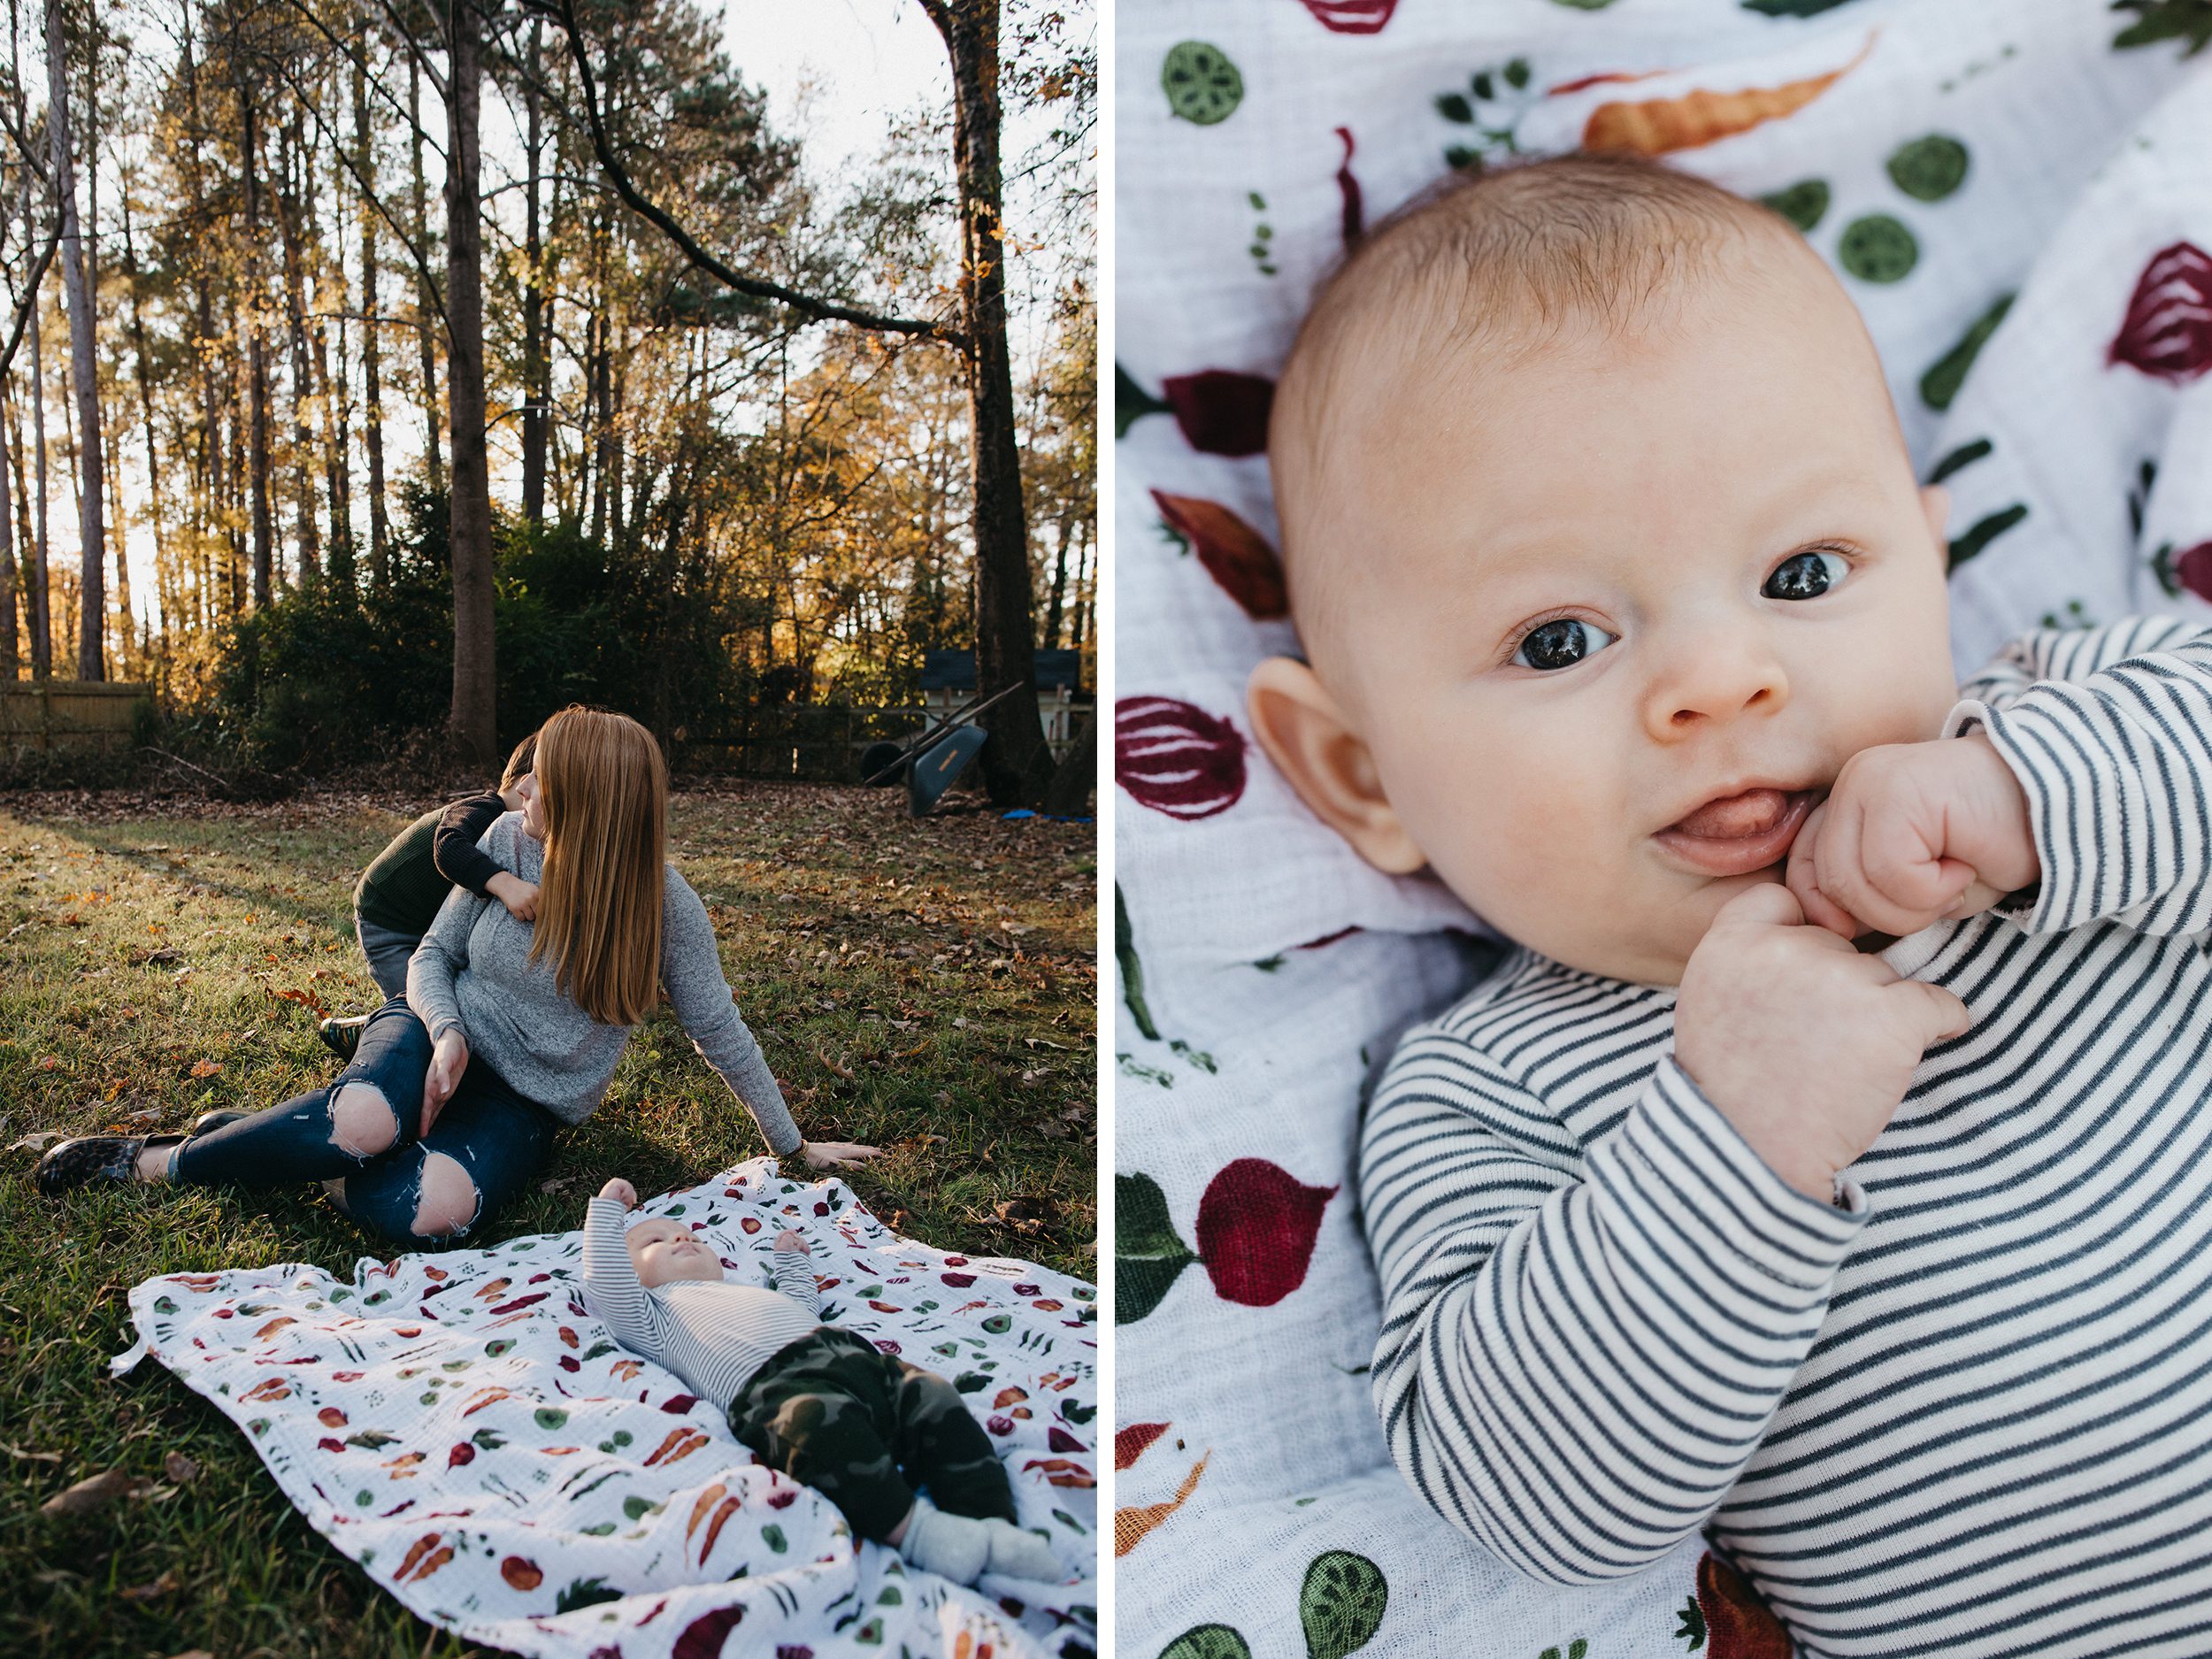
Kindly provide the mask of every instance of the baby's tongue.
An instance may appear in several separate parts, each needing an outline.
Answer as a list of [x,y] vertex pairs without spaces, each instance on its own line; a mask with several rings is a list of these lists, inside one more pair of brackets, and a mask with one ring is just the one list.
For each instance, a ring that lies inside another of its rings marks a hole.
[[1671,827],[1692,835],[1721,839],[1742,838],[1762,833],[1774,827],[1787,809],[1788,797],[1784,792],[1770,788],[1757,788],[1704,804]]

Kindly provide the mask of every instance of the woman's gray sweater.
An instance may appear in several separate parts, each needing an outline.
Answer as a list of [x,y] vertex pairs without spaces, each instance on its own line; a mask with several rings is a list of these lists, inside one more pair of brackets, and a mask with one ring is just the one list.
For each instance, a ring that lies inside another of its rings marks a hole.
[[[514,1088],[566,1123],[580,1123],[596,1109],[620,1059],[632,1027],[599,1024],[557,987],[551,960],[528,961],[534,926],[515,918],[503,904],[457,886],[448,896],[408,965],[407,1000],[434,1041],[457,1025],[471,1048]],[[661,978],[678,1019],[699,1051],[750,1112],[773,1152],[787,1156],[803,1141],[724,976],[710,918],[701,900],[672,864],[664,867]],[[478,844],[501,867],[534,884],[541,879],[543,846],[523,829],[521,814],[511,811],[495,821]]]

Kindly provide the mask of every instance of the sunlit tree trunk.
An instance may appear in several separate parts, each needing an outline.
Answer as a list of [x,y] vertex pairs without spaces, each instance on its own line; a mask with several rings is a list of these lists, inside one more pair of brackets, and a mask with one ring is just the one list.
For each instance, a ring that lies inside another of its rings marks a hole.
[[[426,452],[428,482],[434,494],[445,488],[436,366],[439,304],[426,279],[419,275],[417,303],[422,403],[426,425]],[[415,242],[427,258],[430,242],[421,119],[420,70],[411,51],[408,56]]]
[[292,415],[291,453],[296,548],[294,581],[312,588],[322,575],[322,551],[316,505],[309,405],[313,388],[307,340],[300,227],[303,205],[297,178],[303,120],[296,113],[280,136],[277,213],[281,255],[290,365],[288,381]]
[[148,508],[155,554],[157,587],[169,558],[165,526],[166,515],[157,443],[149,350],[141,300],[142,277],[133,242],[129,191],[127,184],[121,204],[121,226],[130,293],[130,320],[149,485]]
[[531,26],[526,83],[526,147],[524,336],[522,442],[522,511],[525,520],[534,526],[543,517],[549,398],[540,208],[541,174],[543,137],[541,91],[542,22],[534,19]]
[[78,209],[60,0],[46,0],[46,28],[50,97],[48,133],[53,182],[60,205],[60,258],[70,331],[77,417],[83,429],[80,445],[81,579],[79,677],[88,681],[105,679],[104,628],[105,526],[102,510],[104,482],[96,388],[96,331]]
[[[368,465],[372,582],[380,588],[388,588],[392,579],[384,461],[379,278],[379,216],[368,190],[364,188],[359,210],[364,380],[363,434]],[[366,42],[356,44],[353,88],[355,119],[356,169],[359,179],[373,182],[375,177],[370,122]]]
[[952,73],[962,262],[960,284],[972,435],[971,484],[974,552],[977,689],[984,694],[1020,687],[980,718],[993,737],[980,756],[989,795],[997,805],[1026,804],[1041,797],[1052,770],[1033,684],[1033,608],[1007,327],[1000,148],[999,0],[921,0],[946,43]]
[[482,312],[479,132],[481,76],[480,21],[472,0],[449,0],[449,119],[447,304],[452,478],[449,525],[454,603],[453,693],[449,727],[460,758],[480,771],[495,764],[495,588],[491,534]]
[[260,275],[259,181],[255,102],[251,90],[242,83],[237,86],[243,126],[242,165],[247,211],[248,374],[250,418],[250,463],[252,528],[252,595],[257,609],[267,606],[272,599],[273,533],[269,489],[269,422],[264,286]]

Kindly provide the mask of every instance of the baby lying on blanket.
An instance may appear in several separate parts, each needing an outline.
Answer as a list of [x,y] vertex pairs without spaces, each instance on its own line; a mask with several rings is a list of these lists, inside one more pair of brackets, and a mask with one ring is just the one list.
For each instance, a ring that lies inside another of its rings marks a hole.
[[2029,636],[1962,688],[1947,658],[1943,490],[1916,488],[1873,347],[1838,281],[1781,219],[1692,177],[1633,160],[1572,156],[1467,180],[1377,230],[1317,299],[1279,386],[1270,444],[1290,597],[1308,658],[1263,664],[1248,699],[1259,741],[1313,809],[1386,872],[1432,871],[1518,946],[1473,995],[1400,1043],[1362,1128],[1361,1213],[1385,1293],[1373,1397],[1400,1469],[1439,1514],[1532,1577],[1571,1584],[1629,1575],[1706,1527],[1816,1655],[2203,1655],[2212,1634],[2212,632],[2162,620]]
[[774,1288],[726,1282],[720,1257],[678,1221],[650,1217],[625,1230],[624,1216],[638,1201],[631,1183],[616,1177],[589,1202],[584,1232],[583,1280],[587,1305],[624,1347],[675,1372],[695,1395],[724,1403],[733,1433],[772,1466],[819,1491],[837,1506],[859,1536],[894,1547],[908,1561],[964,1585],[987,1572],[1056,1582],[1064,1575],[1046,1542],[1019,1526],[1009,1479],[988,1438],[947,1379],[882,1353],[863,1337],[824,1325],[804,1237],[788,1228],[775,1239]]

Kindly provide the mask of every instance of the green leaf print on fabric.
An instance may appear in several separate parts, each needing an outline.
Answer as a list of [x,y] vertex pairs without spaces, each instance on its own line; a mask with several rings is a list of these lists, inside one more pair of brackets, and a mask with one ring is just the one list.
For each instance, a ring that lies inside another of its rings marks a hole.
[[2136,19],[2114,38],[2111,48],[2119,50],[2154,44],[2170,40],[2186,41],[2182,57],[2192,57],[2212,42],[2212,0],[2115,0],[2112,10],[2136,12]]
[[1160,1041],[1160,1034],[1154,1025],[1144,995],[1141,965],[1133,943],[1133,932],[1121,887],[1115,883],[1115,953],[1123,978],[1125,1001],[1141,1035],[1148,1041]]
[[1389,1596],[1385,1576],[1371,1559],[1351,1552],[1338,1550],[1317,1555],[1307,1568],[1300,1594],[1300,1617],[1310,1659],[1344,1659],[1372,1640],[1382,1622]]
[[1693,1595],[1678,1612],[1679,1625],[1674,1633],[1676,1640],[1685,1641],[1687,1650],[1694,1651],[1703,1647],[1708,1632],[1703,1612]]
[[1931,485],[1940,483],[1965,467],[1993,452],[1993,442],[1985,437],[1968,442],[1947,453],[1937,462],[1925,481]]
[[1116,1176],[1115,1254],[1117,1271],[1116,1323],[1134,1323],[1153,1312],[1179,1274],[1197,1257],[1175,1232],[1164,1194],[1153,1178],[1141,1174]]
[[1790,221],[1801,232],[1809,234],[1821,221],[1831,203],[1831,188],[1825,180],[1809,179],[1773,193],[1758,197],[1761,203]]
[[[1568,1644],[1564,1651],[1564,1659],[1585,1659],[1588,1650],[1587,1640],[1577,1638]],[[1546,1648],[1538,1659],[1562,1659],[1562,1650],[1558,1646]]]
[[1877,213],[1854,219],[1845,229],[1839,245],[1838,259],[1846,271],[1863,280],[1886,284],[1900,280],[1911,272],[1917,261],[1918,246],[1911,233],[1901,222],[1888,215]]
[[1965,533],[1949,542],[1947,571],[1955,571],[1962,564],[1980,554],[1989,543],[2027,517],[2030,511],[2025,504],[2016,503],[1979,520]]
[[1160,79],[1172,113],[1198,126],[1219,124],[1235,111],[1244,94],[1240,73],[1220,50],[1204,42],[1185,41],[1170,49],[1164,62]]
[[1924,404],[1939,413],[1948,410],[1978,354],[2003,320],[2016,296],[2009,291],[1999,296],[1954,347],[1924,373],[1919,388]]
[[1819,15],[1841,4],[1847,4],[1849,0],[1743,0],[1744,8],[1770,17],[1806,18]]
[[1158,1659],[1251,1659],[1250,1648],[1242,1635],[1225,1624],[1213,1624],[1196,1626],[1179,1636],[1163,1650]]
[[1170,405],[1147,393],[1118,363],[1115,371],[1114,406],[1115,413],[1115,434],[1118,441],[1125,436],[1130,426],[1137,419],[1146,415],[1170,411]]
[[1961,188],[1969,169],[1969,154],[1963,143],[1946,134],[1931,134],[1901,145],[1889,158],[1886,169],[1899,188],[1916,200],[1932,203],[1944,199]]

